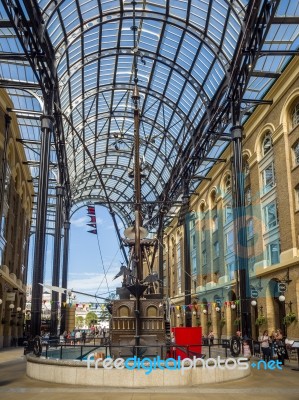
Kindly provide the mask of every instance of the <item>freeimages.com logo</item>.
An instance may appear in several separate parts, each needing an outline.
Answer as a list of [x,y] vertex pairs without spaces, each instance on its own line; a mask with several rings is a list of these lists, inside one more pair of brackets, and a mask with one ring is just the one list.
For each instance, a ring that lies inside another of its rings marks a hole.
[[[250,368],[269,370],[282,369],[282,363],[277,360],[272,360],[267,363],[265,361],[261,360],[256,363],[250,364],[247,358],[241,357],[237,359],[233,358],[221,359],[221,357],[205,359],[193,357],[193,359],[187,358],[181,359],[179,356],[178,359],[170,358],[163,360],[158,356],[152,359],[147,357],[140,359],[135,356],[127,359],[119,358],[114,360],[109,357],[104,359],[99,357],[95,362],[95,368],[97,369],[101,361],[103,368],[109,370],[113,369],[144,370],[146,375],[148,375],[155,370],[180,370],[183,376],[185,371],[199,366],[211,370],[215,368],[233,370],[237,369],[244,370]],[[94,357],[94,353],[88,354],[87,363],[87,368],[91,368],[92,357]]]

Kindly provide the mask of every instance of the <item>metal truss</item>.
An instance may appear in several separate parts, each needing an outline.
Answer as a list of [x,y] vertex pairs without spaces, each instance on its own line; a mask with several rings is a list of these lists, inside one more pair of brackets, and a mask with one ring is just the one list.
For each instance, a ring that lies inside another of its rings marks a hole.
[[[19,68],[25,74],[31,68],[33,78],[17,80],[11,74],[0,79],[0,87],[6,88],[17,97],[21,92],[36,93],[47,103],[53,93],[54,132],[50,147],[55,155],[49,164],[56,163],[62,183],[66,190],[64,202],[66,208],[93,199],[106,204],[110,210],[117,213],[129,225],[132,221],[132,180],[129,176],[133,161],[133,114],[131,102],[133,83],[132,67],[134,55],[138,55],[138,67],[140,98],[140,131],[141,151],[146,167],[142,188],[143,209],[146,225],[158,230],[161,210],[165,216],[163,220],[166,224],[174,209],[173,204],[181,199],[187,184],[189,196],[198,182],[205,177],[231,140],[230,127],[241,122],[259,105],[272,103],[263,99],[263,95],[280,74],[289,59],[299,53],[295,46],[299,10],[288,12],[288,6],[278,0],[258,0],[220,1],[182,0],[178,7],[173,0],[137,1],[136,12],[138,46],[134,49],[131,32],[133,9],[131,2],[121,1],[115,4],[92,0],[71,2],[67,0],[55,1],[1,0],[9,20],[3,19],[0,24],[0,33],[8,43],[14,40],[17,44],[0,52],[0,63]],[[41,152],[39,136],[20,140],[28,149],[28,162],[33,167],[38,166],[40,159],[30,157],[33,151]],[[15,112],[24,121],[38,119],[41,109],[21,110],[16,105]],[[270,29],[277,30],[288,24],[294,34],[276,35]],[[270,61],[273,57],[280,58],[279,68],[273,69]],[[261,90],[258,94],[253,87],[258,80]],[[148,205],[156,201],[155,207]]]

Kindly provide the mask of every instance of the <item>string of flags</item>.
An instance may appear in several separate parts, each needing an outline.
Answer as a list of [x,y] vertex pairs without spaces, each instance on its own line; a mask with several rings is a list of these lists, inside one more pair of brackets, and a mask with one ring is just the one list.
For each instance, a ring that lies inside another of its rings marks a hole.
[[87,212],[88,216],[90,219],[89,223],[87,223],[87,227],[88,226],[94,229],[92,229],[87,232],[94,234],[97,234],[97,226],[95,210],[95,206],[93,205],[88,205],[87,208]]
[[[186,311],[199,310],[208,308],[212,308],[221,307],[221,303],[217,302],[208,302],[206,303],[195,303],[187,305],[180,305],[174,306],[176,305],[171,305],[171,311]],[[240,300],[235,300],[233,301],[228,301],[224,302],[224,307],[231,307],[231,305],[238,305],[240,302]]]
[[[200,311],[201,309],[221,307],[221,303],[217,302],[209,302],[205,303],[195,303],[187,305],[171,305],[171,311],[184,311],[188,310],[192,311],[193,310]],[[97,309],[99,308],[104,309],[106,308],[105,304],[93,303],[76,303],[62,302],[56,301],[56,302],[49,300],[43,300],[44,305],[46,303],[52,304],[55,303],[59,306],[67,307],[65,306],[67,305],[71,307],[81,308],[79,309],[90,308]],[[238,305],[240,302],[240,300],[236,300],[232,301],[227,301],[223,303],[223,304],[225,308],[230,307],[233,305]]]
[[96,309],[101,308],[103,311],[106,307],[106,305],[105,304],[93,303],[75,303],[63,302],[48,300],[43,300],[44,305],[46,305],[46,303],[53,304],[55,303],[56,304],[59,306],[66,307],[66,305],[71,306],[69,307],[74,307],[82,309],[91,308]]

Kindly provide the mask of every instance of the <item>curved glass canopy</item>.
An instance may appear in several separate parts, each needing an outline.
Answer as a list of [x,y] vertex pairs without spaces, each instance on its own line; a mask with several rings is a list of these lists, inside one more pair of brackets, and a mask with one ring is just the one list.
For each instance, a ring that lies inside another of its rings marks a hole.
[[[132,222],[134,193],[132,172],[133,166],[133,142],[134,128],[132,96],[134,72],[133,68],[134,56],[138,55],[138,85],[140,93],[140,137],[143,175],[142,188],[145,220],[150,221],[158,206],[154,203],[165,198],[179,174],[179,167],[189,169],[194,174],[205,176],[229,143],[230,119],[225,117],[214,126],[214,132],[210,131],[210,123],[230,101],[230,84],[237,61],[252,56],[253,64],[248,63],[241,101],[243,110],[241,120],[250,113],[263,97],[298,48],[299,42],[298,16],[299,8],[297,2],[284,0],[271,2],[239,0],[155,0],[149,1],[105,0],[41,0],[37,2],[20,2],[26,15],[29,6],[35,5],[41,18],[42,27],[53,48],[58,80],[58,87],[72,200],[73,204],[90,200],[105,204],[109,201],[112,207],[128,224]],[[38,100],[41,94],[38,87],[36,77],[26,58],[16,60],[8,58],[1,63],[0,70],[2,86],[7,87],[17,109],[43,111]],[[259,13],[267,2],[270,16],[264,27],[265,36],[258,52],[243,41],[247,31],[248,39],[256,27],[249,25],[252,12]],[[31,145],[27,152],[27,158],[35,161],[38,169],[38,120],[27,115],[25,119],[20,119],[22,135],[25,143],[33,139],[36,143],[36,150]],[[22,54],[23,50],[11,26],[1,24],[1,52]],[[189,191],[198,182],[189,180]],[[136,28],[137,44],[133,39],[134,25]],[[27,82],[28,90],[24,92],[22,82]],[[2,18],[8,19],[2,7]]]

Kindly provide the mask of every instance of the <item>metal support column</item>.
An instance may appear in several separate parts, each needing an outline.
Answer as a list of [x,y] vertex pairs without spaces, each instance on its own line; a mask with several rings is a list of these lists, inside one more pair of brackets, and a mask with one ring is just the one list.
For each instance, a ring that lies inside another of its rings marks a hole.
[[[62,186],[56,186],[56,210],[55,225],[54,248],[53,262],[52,283],[53,286],[59,286],[60,276],[60,269],[61,247],[61,241],[62,219],[62,215],[63,195],[64,191]],[[58,319],[58,306],[59,296],[58,292],[52,291],[51,319],[51,335],[57,335]]]
[[[189,231],[190,231],[189,227],[190,221],[189,217],[189,213],[186,213],[184,221],[184,260],[185,274],[184,278],[185,284],[185,304],[190,306],[191,302],[191,273],[190,252],[190,244],[189,235],[190,237]],[[192,327],[192,314],[190,310],[186,310],[185,317],[185,326],[188,327]]]
[[7,114],[5,114],[5,126],[4,143],[3,150],[2,163],[1,176],[0,197],[0,231],[1,233],[3,228],[2,225],[2,218],[4,209],[5,189],[6,185],[7,165],[7,152],[8,138],[10,125],[11,121],[11,117]]
[[[163,268],[164,264],[164,255],[163,236],[163,226],[162,226],[158,233],[158,245],[159,247],[158,258],[159,278],[160,282],[159,287],[160,285],[160,293],[162,299],[164,295],[164,272]],[[164,217],[159,217],[162,218]]]
[[[64,223],[64,238],[63,257],[62,278],[62,286],[63,288],[67,288],[68,267],[69,253],[69,237],[70,225],[69,218],[69,214],[68,212],[66,216],[66,220]],[[62,333],[65,331],[66,327],[66,309],[65,305],[66,301],[66,294],[62,294],[61,303],[61,317],[60,332]]]
[[239,280],[240,305],[241,323],[242,336],[245,337],[251,338],[251,321],[250,298],[250,288],[248,266],[247,238],[246,225],[246,212],[245,205],[244,182],[242,155],[242,133],[243,129],[241,125],[236,125],[231,128],[231,130],[233,141],[233,161],[232,165],[233,171],[233,194],[234,226],[236,262],[236,268]]
[[[31,335],[40,335],[43,287],[38,283],[43,283],[44,279],[44,264],[45,248],[46,226],[48,192],[49,159],[50,157],[50,150],[51,136],[53,128],[52,123],[52,117],[49,115],[45,115],[41,119],[41,128],[42,132],[41,137],[40,173],[38,190],[37,203],[36,230],[35,237],[34,260],[33,269],[32,292],[31,319]],[[52,102],[50,101],[46,111],[49,114],[52,112]]]

